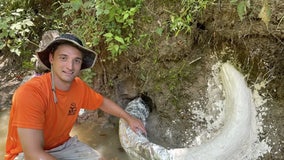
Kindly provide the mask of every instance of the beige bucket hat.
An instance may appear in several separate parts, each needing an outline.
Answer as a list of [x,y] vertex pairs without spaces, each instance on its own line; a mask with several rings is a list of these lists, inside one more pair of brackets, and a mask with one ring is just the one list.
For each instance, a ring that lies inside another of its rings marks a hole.
[[49,61],[49,55],[55,48],[56,47],[61,44],[70,44],[78,49],[82,52],[83,56],[83,61],[81,66],[81,70],[89,68],[92,68],[94,65],[97,57],[97,53],[89,49],[84,47],[82,42],[79,38],[72,34],[68,33],[60,35],[59,36],[53,39],[50,43],[40,50],[36,52],[36,54],[40,62],[46,67],[50,70],[51,69],[51,65]]

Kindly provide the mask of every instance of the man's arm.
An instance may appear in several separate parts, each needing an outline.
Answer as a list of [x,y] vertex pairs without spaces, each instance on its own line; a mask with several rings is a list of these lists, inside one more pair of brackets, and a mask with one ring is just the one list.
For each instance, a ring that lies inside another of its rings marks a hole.
[[31,129],[25,128],[17,128],[18,133],[24,153],[25,159],[30,160],[56,160],[56,158],[45,152],[43,148],[44,141],[43,138],[43,134],[42,130]]
[[109,99],[104,97],[104,99],[102,105],[100,107],[101,110],[117,117],[124,118],[122,119],[126,120],[132,130],[137,133],[139,130],[146,134],[146,130],[142,122],[138,119],[130,115],[126,112],[119,106],[115,103]]

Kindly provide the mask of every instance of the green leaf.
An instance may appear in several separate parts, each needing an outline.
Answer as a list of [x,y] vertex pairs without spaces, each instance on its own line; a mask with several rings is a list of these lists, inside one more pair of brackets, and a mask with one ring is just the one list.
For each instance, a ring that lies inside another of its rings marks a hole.
[[4,37],[8,37],[9,33],[6,29],[5,31],[4,31],[1,33],[1,37],[3,34]]
[[125,20],[129,17],[129,13],[125,13],[123,16],[123,20]]
[[73,24],[74,26],[79,24],[80,25],[82,21],[82,19],[78,18],[76,20],[75,18],[72,22],[72,26]]
[[108,38],[112,38],[113,36],[113,34],[111,33],[107,33],[103,35],[104,37]]
[[237,11],[240,19],[241,19],[241,22],[244,18],[245,13],[246,15],[246,2],[245,1],[241,1],[238,5],[237,7]]
[[97,18],[99,16],[103,13],[103,10],[101,8],[97,7],[96,10],[96,14]]
[[0,23],[0,28],[3,32],[3,30],[7,30],[8,26],[6,23]]
[[25,19],[24,21],[23,19],[23,24],[27,25],[28,26],[34,26],[34,23],[29,19]]
[[113,54],[117,54],[119,50],[119,45],[111,43],[110,44],[108,47],[108,50],[112,52]]
[[19,12],[18,13],[23,11],[25,10],[20,8],[15,10],[17,11],[15,12]]
[[22,31],[26,33],[30,32],[30,29],[27,28]]
[[12,30],[9,32],[9,36],[14,38],[16,34],[14,30]]
[[114,45],[113,47],[115,52],[118,52],[119,50],[119,45]]
[[74,11],[70,9],[68,10],[67,10],[63,13],[63,17],[64,17],[71,14],[71,13]]
[[70,2],[72,6],[73,9],[77,11],[79,10],[82,5],[83,5],[82,0],[71,0],[71,2]]
[[13,30],[20,30],[22,27],[23,26],[19,23],[16,23],[12,24],[10,28]]
[[163,29],[164,28],[159,27],[158,28],[157,27],[155,31],[160,37],[162,35]]
[[136,11],[137,13],[137,9],[138,8],[134,7],[130,9],[130,14],[131,16],[135,15]]
[[106,37],[106,41],[107,43],[113,40],[113,34],[109,32],[109,33],[104,34],[103,36]]
[[258,16],[260,17],[258,18],[261,18],[264,23],[265,23],[265,24],[267,28],[271,18],[271,9],[268,4],[267,0],[264,0],[263,3],[262,9],[261,10]]
[[91,8],[95,7],[95,3],[91,1],[88,1],[84,3],[83,6],[85,8]]
[[4,42],[3,44],[0,40],[0,50],[2,50],[6,45]]
[[104,12],[103,13],[107,15],[111,12],[107,9],[106,9],[102,11]]
[[114,39],[122,44],[125,44],[124,39],[118,36],[115,36]]
[[21,14],[17,12],[12,12],[11,14],[14,16],[20,16]]
[[119,23],[123,23],[124,21],[122,20],[124,19],[119,16],[115,16],[115,20]]
[[18,54],[16,55],[20,56],[21,52],[18,48],[12,48],[9,50],[13,53]]

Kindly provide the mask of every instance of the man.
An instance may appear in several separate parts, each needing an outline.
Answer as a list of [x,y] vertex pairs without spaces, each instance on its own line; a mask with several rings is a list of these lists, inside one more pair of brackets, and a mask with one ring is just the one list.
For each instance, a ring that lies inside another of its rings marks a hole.
[[75,137],[70,137],[69,134],[76,120],[78,113],[81,108],[90,109],[100,109],[108,113],[126,120],[133,131],[138,132],[139,130],[146,133],[143,123],[139,120],[131,116],[127,113],[119,106],[109,99],[101,95],[90,88],[77,76],[80,70],[93,67],[96,59],[96,53],[84,47],[80,39],[71,34],[64,34],[51,41],[43,50],[36,52],[41,63],[52,71],[41,76],[35,77],[18,88],[15,93],[12,100],[12,105],[10,115],[9,128],[7,138],[5,160],[15,159],[38,160],[69,159],[77,160],[80,159],[100,159],[101,155],[89,146],[81,142]]

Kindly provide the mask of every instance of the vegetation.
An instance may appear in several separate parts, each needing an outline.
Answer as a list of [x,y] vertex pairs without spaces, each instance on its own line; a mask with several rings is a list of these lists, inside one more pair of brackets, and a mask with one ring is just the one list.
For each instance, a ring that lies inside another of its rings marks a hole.
[[33,18],[34,16],[30,10],[25,10],[22,6],[18,6],[18,8],[14,8],[7,2],[13,3],[13,1],[9,1],[5,2],[5,1],[0,4],[1,13],[0,22],[0,50],[7,49],[8,49],[8,51],[24,58],[25,60],[23,64],[26,67],[30,67],[31,65],[30,61],[28,57],[31,55],[30,51],[26,50],[27,46],[28,46],[33,43],[29,40],[29,36],[33,36],[33,28],[31,28],[35,25],[33,22]]
[[[7,48],[13,53],[17,54],[19,57],[25,51],[27,46],[31,45],[33,40],[36,41],[39,36],[35,34],[37,33],[41,27],[42,30],[55,29],[65,32],[68,31],[80,36],[85,42],[88,47],[96,48],[94,47],[101,44],[106,44],[104,49],[110,54],[106,57],[116,60],[118,56],[122,54],[135,40],[134,36],[136,32],[135,27],[135,22],[140,10],[143,6],[144,0],[132,0],[128,1],[120,0],[91,0],[87,1],[81,0],[60,1],[53,3],[48,6],[42,6],[41,10],[38,9],[36,3],[43,3],[43,0],[31,1],[26,1],[23,3],[19,0],[5,0],[0,2],[1,11],[1,23],[0,27],[1,33],[0,49]],[[168,11],[170,15],[170,31],[175,32],[177,34],[181,31],[189,32],[194,17],[206,7],[210,0],[182,0],[181,2],[182,8],[180,12],[176,11]],[[50,15],[45,12],[45,8],[51,7],[57,12]],[[156,33],[162,34],[163,29],[159,28]],[[143,37],[147,37],[146,32],[140,36]],[[42,18],[40,22],[37,21],[38,17]],[[52,21],[52,25],[46,21]]]
[[199,15],[206,7],[210,2],[212,3],[215,1],[209,0],[182,0],[181,3],[182,8],[181,8],[180,12],[176,13],[170,12],[171,21],[170,26],[171,31],[173,31],[177,34],[176,35],[181,31],[190,32],[191,30],[191,25],[193,22],[195,17]]
[[61,7],[58,9],[63,9],[63,15],[66,24],[68,22],[68,29],[74,33],[81,36],[86,42],[89,47],[93,47],[99,45],[100,42],[108,44],[106,48],[110,54],[109,58],[116,60],[119,55],[124,52],[133,40],[133,34],[135,33],[134,22],[134,16],[139,10],[142,4],[143,0],[132,0],[126,3],[126,1],[122,0],[115,1],[109,0],[93,0],[84,2],[81,0],[72,0],[67,3],[60,3]]
[[[149,48],[149,41],[153,33],[149,32],[143,33],[137,32],[136,22],[144,20],[141,10],[146,2],[143,0],[131,0],[127,1],[123,0],[74,0],[66,1],[62,0],[56,2],[40,0],[28,0],[23,2],[19,0],[4,0],[0,2],[1,16],[0,31],[0,50],[4,50],[16,55],[24,58],[22,65],[27,68],[33,67],[30,60],[33,56],[33,51],[38,47],[37,44],[40,36],[44,31],[52,29],[58,30],[61,32],[72,32],[81,37],[87,46],[95,50],[99,53],[102,60],[105,58],[116,61],[121,54],[127,51],[130,45],[141,44],[141,39],[146,38],[148,42],[142,44],[144,48]],[[174,8],[171,10],[166,10],[169,18],[169,25],[163,25],[158,27],[155,31],[159,36],[172,33],[176,36],[181,32],[190,33],[196,17],[201,14],[204,9],[209,5],[213,4],[216,0],[180,0],[181,5],[180,8]],[[252,8],[249,0],[230,0],[230,3],[236,6],[236,8],[241,21],[248,15],[248,9]],[[267,0],[263,0],[263,7],[260,12],[259,16],[267,26],[270,19],[270,11]],[[87,70],[84,75],[93,75],[91,70]],[[164,33],[168,26],[169,26],[169,31]],[[169,77],[175,77],[174,73]],[[92,77],[86,76],[88,80]],[[144,22],[148,23],[149,19]]]
[[[230,0],[230,3],[237,6],[237,10],[240,20],[243,20],[249,12],[247,11],[252,8],[250,0]],[[262,1],[263,5],[262,8],[259,14],[259,18],[263,19],[262,20],[266,25],[268,28],[268,24],[270,20],[271,14],[271,10],[268,3],[268,0],[264,0]]]

